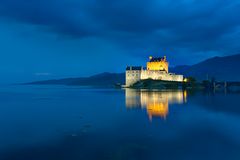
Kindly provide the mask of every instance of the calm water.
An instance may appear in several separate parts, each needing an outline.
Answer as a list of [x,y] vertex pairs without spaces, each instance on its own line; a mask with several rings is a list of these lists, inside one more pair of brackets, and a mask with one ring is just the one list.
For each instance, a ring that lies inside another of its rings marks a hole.
[[191,93],[180,91],[162,91],[101,89],[74,87],[46,86],[0,86],[0,160],[89,160],[93,159],[102,160],[114,159],[118,160],[185,159],[183,160],[202,159],[240,159],[240,94],[224,93],[209,94],[207,93]]

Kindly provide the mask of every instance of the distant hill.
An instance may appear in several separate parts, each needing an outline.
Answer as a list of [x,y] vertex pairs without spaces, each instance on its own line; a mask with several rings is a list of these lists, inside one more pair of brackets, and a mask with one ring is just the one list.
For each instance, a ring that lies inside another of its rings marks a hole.
[[[187,77],[191,76],[197,78],[195,79],[202,80],[207,79],[208,76],[210,78],[208,79],[215,78],[216,80],[227,81],[240,81],[240,54],[230,56],[222,57],[217,57],[211,58],[194,65],[190,66],[185,65],[183,66],[177,66],[173,68],[170,68],[170,72],[178,74],[182,74]],[[110,73],[104,72],[106,73],[99,74],[92,76],[88,77],[72,78],[59,79],[42,81],[27,83],[25,84],[48,85],[71,85],[94,86],[112,86],[117,83],[124,84],[125,82],[125,74],[123,73]]]
[[211,58],[197,64],[190,66],[178,66],[170,69],[171,72],[175,73],[182,74],[185,76],[190,76],[194,77],[199,80],[203,80],[209,78],[209,79],[214,78],[217,80],[224,81],[240,81],[240,53],[236,55],[229,56],[223,57],[217,57]]
[[125,82],[125,74],[123,73],[110,73],[104,72],[106,73],[103,73],[88,77],[70,78],[58,79],[42,81],[39,81],[27,83],[25,84],[38,85],[72,85],[91,86],[112,86],[115,84],[119,83],[124,84]]

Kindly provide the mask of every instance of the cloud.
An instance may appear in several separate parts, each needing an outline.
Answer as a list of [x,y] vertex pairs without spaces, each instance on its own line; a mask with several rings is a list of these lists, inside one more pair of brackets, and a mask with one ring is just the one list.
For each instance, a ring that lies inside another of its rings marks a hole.
[[[232,54],[240,51],[238,44],[240,35],[238,31],[240,24],[240,2],[237,0],[169,0],[162,1],[156,0],[123,0],[119,1],[107,0],[87,0],[83,1],[75,0],[43,0],[39,1],[25,0],[10,0],[6,1],[0,1],[0,16],[15,20],[22,23],[29,23],[43,28],[49,32],[53,32],[61,35],[77,38],[92,37],[96,37],[109,40],[123,47],[129,55],[146,55],[150,53],[157,53],[162,52],[171,55],[171,52],[175,52],[175,56],[180,57],[190,55],[205,57],[217,54],[223,55],[226,54]],[[203,56],[204,53],[208,55]]]
[[47,27],[48,30],[56,32],[60,34],[69,35],[75,37],[83,37],[92,34],[94,31],[88,17],[86,17],[85,12],[81,10],[81,7],[77,8],[78,4],[72,0],[72,3],[65,0],[61,1],[49,0],[34,1],[30,0],[10,0],[8,1],[1,1],[0,4],[1,5],[0,10],[0,14],[2,17],[6,17],[20,22],[33,24],[37,25],[41,27]]

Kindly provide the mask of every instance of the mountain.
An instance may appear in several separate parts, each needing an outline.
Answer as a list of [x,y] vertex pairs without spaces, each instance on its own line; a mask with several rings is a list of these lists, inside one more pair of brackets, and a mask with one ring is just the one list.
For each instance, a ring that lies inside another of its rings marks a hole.
[[[178,74],[182,74],[186,77],[190,76],[194,77],[198,80],[203,80],[209,78],[209,79],[214,78],[217,80],[222,81],[240,81],[240,54],[230,56],[222,57],[217,57],[211,58],[194,65],[190,66],[185,65],[181,66],[177,66],[173,68],[170,68],[170,72]],[[113,85],[118,83],[123,84],[125,83],[125,74],[123,73],[110,73],[104,72],[106,73],[99,74],[92,76],[88,77],[72,78],[59,79],[42,81],[27,83],[25,84],[47,85],[71,85],[94,86],[113,86]]]
[[106,73],[103,73],[88,77],[73,78],[55,79],[53,80],[39,81],[27,83],[25,84],[38,85],[73,85],[92,86],[113,86],[113,85],[118,83],[123,84],[125,83],[125,74],[123,73],[110,73],[104,72]]
[[211,58],[194,65],[190,66],[177,66],[175,67],[170,69],[171,72],[179,74],[182,74],[187,77],[190,76],[194,77],[199,80],[203,80],[209,78],[209,79],[214,78],[217,80],[222,81],[240,81],[240,53],[236,55],[221,57],[217,57]]

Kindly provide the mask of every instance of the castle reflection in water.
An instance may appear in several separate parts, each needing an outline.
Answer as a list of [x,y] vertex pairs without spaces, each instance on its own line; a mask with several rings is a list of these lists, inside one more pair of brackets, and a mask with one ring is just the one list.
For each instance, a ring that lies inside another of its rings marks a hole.
[[181,104],[186,103],[187,99],[187,92],[182,90],[176,91],[154,91],[142,90],[126,89],[125,92],[126,107],[129,109],[138,108],[146,109],[148,116],[150,120],[151,121],[153,117],[160,117],[166,119],[167,116],[169,112],[169,104]]

